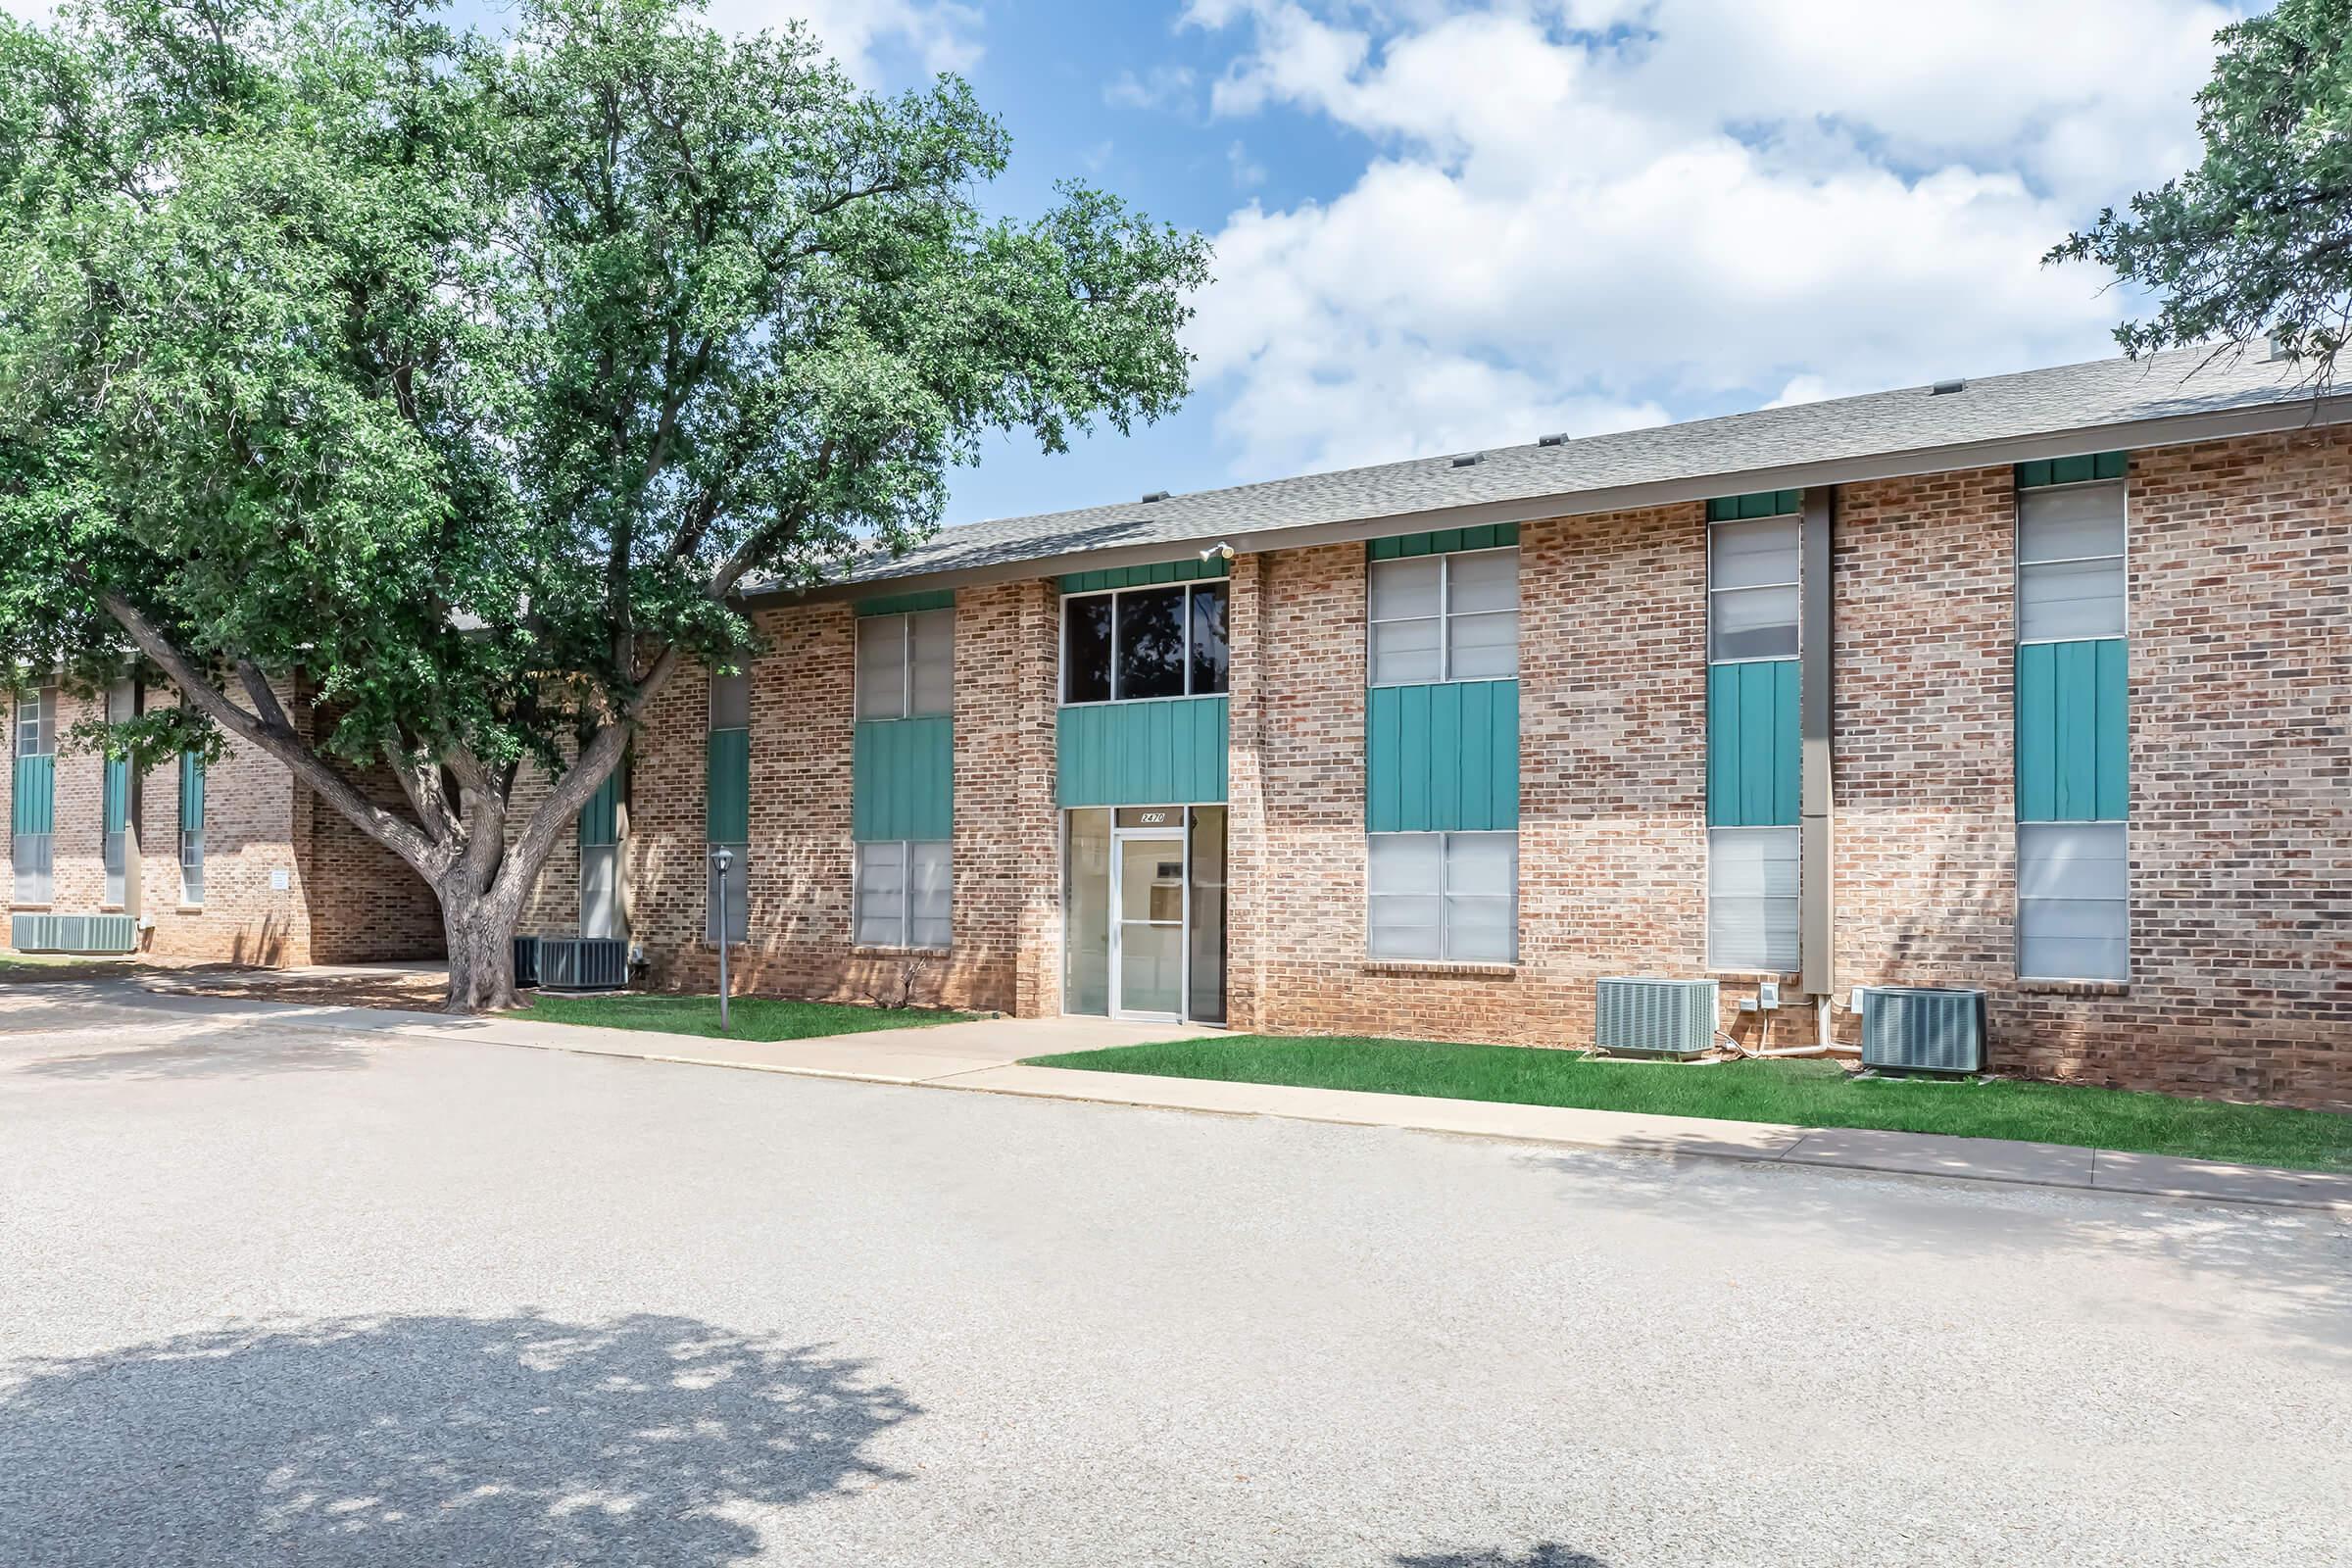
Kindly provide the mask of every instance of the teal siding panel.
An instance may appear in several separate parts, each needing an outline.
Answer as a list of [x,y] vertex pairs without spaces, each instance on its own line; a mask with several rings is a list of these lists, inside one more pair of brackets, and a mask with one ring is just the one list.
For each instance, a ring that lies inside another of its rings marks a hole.
[[192,753],[182,753],[180,759],[179,785],[179,829],[184,832],[202,832],[206,796],[205,768],[201,757]]
[[1429,831],[1500,831],[1517,827],[1519,805],[1519,687],[1515,680],[1379,687],[1368,690],[1366,720],[1366,825],[1369,832]]
[[1194,557],[1183,560],[1123,568],[1108,568],[1063,575],[1060,580],[1061,591],[1066,594],[1221,578],[1229,576],[1230,564],[1220,557],[1205,561]]
[[1711,826],[1792,825],[1798,820],[1801,739],[1798,700],[1800,670],[1796,660],[1713,664],[1708,676],[1708,813]]
[[127,760],[110,759],[102,763],[102,831],[110,834],[122,832],[127,829],[129,767]]
[[707,838],[710,843],[740,844],[749,842],[749,732],[746,728],[709,731],[707,749]]
[[618,769],[605,780],[579,813],[577,828],[579,843],[585,847],[609,846],[618,843],[618,809],[620,794]]
[[1064,707],[1057,713],[1056,769],[1058,804],[1064,808],[1134,805],[1211,804],[1225,802],[1228,788],[1229,701],[1217,696]]
[[15,833],[45,834],[54,831],[54,757],[50,755],[19,756],[15,760],[12,788],[12,828]]
[[854,837],[859,841],[945,840],[952,836],[953,801],[953,720],[945,716],[858,722],[854,736]]
[[2017,487],[2026,488],[2122,478],[2128,473],[2129,454],[2123,450],[2103,453],[2023,463],[2015,465],[2014,479]]
[[1707,521],[1714,522],[1758,518],[1801,513],[1802,493],[1800,489],[1785,489],[1771,492],[1759,492],[1710,499],[1706,505]]
[[2017,809],[2020,820],[2121,820],[2127,817],[2129,758],[2127,648],[2122,638],[2026,645],[2017,650],[2015,742]]
[[1367,558],[1372,561],[1392,560],[1474,550],[1494,549],[1518,545],[1519,526],[1516,522],[1414,533],[1367,541]]
[[858,601],[854,608],[858,617],[917,612],[954,608],[955,594],[952,589],[898,594]]
[[2094,675],[2097,700],[2095,722],[2098,765],[2094,802],[2095,816],[2103,820],[2125,820],[2129,814],[2128,653],[2124,639],[2101,639],[2097,644]]

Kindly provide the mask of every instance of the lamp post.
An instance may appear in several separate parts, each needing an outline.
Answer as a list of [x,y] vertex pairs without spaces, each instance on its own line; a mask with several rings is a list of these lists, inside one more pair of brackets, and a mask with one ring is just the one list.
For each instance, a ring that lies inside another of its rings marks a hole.
[[729,1030],[728,952],[731,924],[728,903],[728,872],[734,856],[726,846],[714,846],[710,853],[716,893],[717,979],[720,1028],[723,1034]]

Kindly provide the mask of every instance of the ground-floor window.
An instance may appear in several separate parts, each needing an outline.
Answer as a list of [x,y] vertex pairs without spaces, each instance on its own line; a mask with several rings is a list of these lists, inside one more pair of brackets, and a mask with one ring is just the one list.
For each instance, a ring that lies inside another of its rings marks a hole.
[[1798,892],[1802,830],[1796,826],[1710,828],[1707,885],[1708,967],[1717,969],[1787,974],[1799,969],[1800,909]]
[[178,858],[181,886],[180,903],[189,908],[202,906],[205,896],[205,813],[207,791],[206,772],[201,755],[186,752],[180,759]]
[[24,905],[47,905],[53,896],[52,858],[52,835],[48,833],[16,832],[12,840],[13,902]]
[[1463,962],[1511,962],[1516,960],[1517,904],[1517,834],[1504,832],[1423,832],[1369,834],[1367,868],[1369,956],[1378,958]]
[[2129,977],[2129,864],[2126,824],[2120,821],[2020,822],[2018,829],[2018,971],[2022,978],[2121,982]]
[[[733,944],[749,941],[748,896],[750,859],[747,843],[722,844],[714,842],[706,845],[706,942],[715,945],[720,939],[719,920],[722,904],[728,918],[726,940]],[[715,852],[722,848],[728,850],[728,862],[724,875],[723,895]]]
[[580,928],[583,938],[618,938],[626,934],[619,898],[619,844],[582,844],[580,848]]
[[855,940],[858,945],[944,950],[952,945],[952,891],[951,844],[947,841],[878,841],[858,845],[855,897]]

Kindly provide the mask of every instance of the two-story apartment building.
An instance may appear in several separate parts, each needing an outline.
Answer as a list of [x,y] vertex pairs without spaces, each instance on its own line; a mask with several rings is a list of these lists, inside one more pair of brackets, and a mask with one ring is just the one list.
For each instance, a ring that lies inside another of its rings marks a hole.
[[[665,691],[614,784],[543,876],[530,927],[629,936],[661,987],[712,981],[711,847],[730,846],[741,985],[808,997],[898,996],[1030,1015],[1082,1012],[1292,1030],[1574,1046],[1590,1040],[1596,978],[1721,975],[1726,1009],[1766,979],[1793,998],[1839,998],[1873,983],[1984,987],[1996,1067],[2139,1087],[2352,1104],[2352,425],[2258,356],[2199,368],[2195,353],[2066,368],[959,527],[836,590],[750,596],[761,650],[741,673],[690,672]],[[1790,1006],[1776,1027],[1808,1038],[1817,1014]]]

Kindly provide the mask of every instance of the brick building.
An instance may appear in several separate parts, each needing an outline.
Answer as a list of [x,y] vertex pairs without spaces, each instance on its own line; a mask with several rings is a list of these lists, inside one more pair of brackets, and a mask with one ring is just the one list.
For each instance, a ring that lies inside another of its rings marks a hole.
[[[1996,1068],[2191,1093],[2352,1106],[2352,430],[2259,357],[2196,369],[2196,353],[2076,367],[956,528],[842,589],[751,597],[761,650],[741,674],[687,672],[663,693],[614,788],[544,872],[526,929],[627,936],[656,987],[707,987],[714,970],[709,850],[733,850],[740,985],[773,994],[1195,1019],[1250,1028],[1574,1045],[1591,1040],[1596,978],[1719,975],[1726,1014],[1758,984],[1842,1001],[1858,985],[1953,984],[1984,988]],[[1854,1029],[1837,1007],[1782,1010],[1777,1030]]]
[[[0,773],[0,816],[10,824],[10,941],[25,951],[140,953],[162,957],[267,964],[342,963],[437,956],[441,950],[440,916],[429,890],[398,858],[367,838],[274,760],[233,737],[223,759],[202,767],[192,759],[141,774],[62,741],[76,723],[176,704],[176,694],[124,681],[103,694],[83,696],[48,684],[10,698],[12,765]],[[302,720],[310,713],[299,693],[281,690],[280,701]]]

